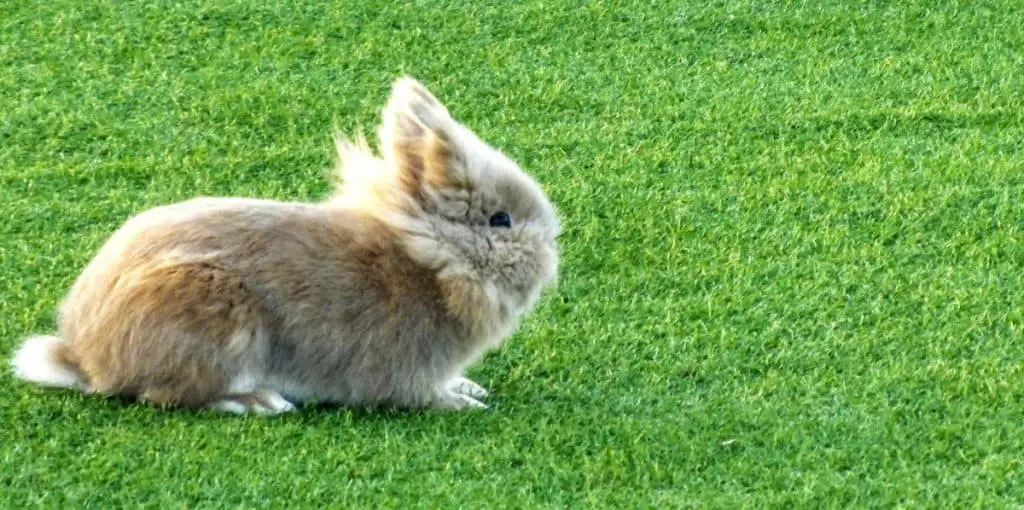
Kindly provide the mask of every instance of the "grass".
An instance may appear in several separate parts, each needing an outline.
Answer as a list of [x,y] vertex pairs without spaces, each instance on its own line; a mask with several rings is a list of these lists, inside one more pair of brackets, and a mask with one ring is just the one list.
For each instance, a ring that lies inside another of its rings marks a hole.
[[627,2],[297,2],[266,7],[238,0],[126,2],[12,1],[0,5],[0,351],[5,360],[24,335],[53,329],[53,307],[103,240],[132,213],[198,195],[240,195],[315,201],[328,192],[323,170],[331,164],[330,127],[372,129],[392,78],[407,72],[424,81],[460,118],[539,177],[565,217],[560,283],[510,341],[469,374],[493,391],[490,411],[454,414],[312,410],[273,420],[172,411],[29,387],[4,374],[0,385],[0,508],[580,507],[1004,507],[1024,504],[1024,315],[1019,301],[1024,294],[1024,30],[1013,1],[945,2]]

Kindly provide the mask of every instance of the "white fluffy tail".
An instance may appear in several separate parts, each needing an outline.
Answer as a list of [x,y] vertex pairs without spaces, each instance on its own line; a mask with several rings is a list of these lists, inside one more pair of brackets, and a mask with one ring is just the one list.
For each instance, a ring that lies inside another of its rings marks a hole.
[[16,377],[20,379],[38,384],[43,386],[65,388],[82,388],[85,384],[76,368],[67,364],[63,361],[59,351],[66,348],[62,340],[55,336],[35,336],[26,339],[16,352],[11,362]]

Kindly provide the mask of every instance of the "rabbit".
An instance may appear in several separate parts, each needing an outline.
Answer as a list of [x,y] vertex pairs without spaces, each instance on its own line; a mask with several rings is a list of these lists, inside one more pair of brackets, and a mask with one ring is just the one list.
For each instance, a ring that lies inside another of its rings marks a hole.
[[198,197],[140,212],[116,230],[82,272],[58,307],[58,335],[25,338],[11,360],[15,377],[44,386],[69,388],[168,407],[272,415],[292,411],[303,404],[455,410],[488,407],[481,401],[489,392],[462,373],[513,333],[520,319],[557,280],[560,220],[555,207],[535,179],[461,123],[417,79],[404,75],[393,81],[378,131],[379,157],[361,134],[350,140],[333,131],[338,160],[334,191],[318,203],[290,202],[254,198]]

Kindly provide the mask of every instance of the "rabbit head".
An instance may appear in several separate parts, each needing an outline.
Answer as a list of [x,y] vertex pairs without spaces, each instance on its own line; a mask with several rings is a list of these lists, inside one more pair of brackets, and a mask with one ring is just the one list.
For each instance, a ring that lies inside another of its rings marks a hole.
[[488,322],[497,318],[513,319],[531,308],[547,285],[555,282],[558,264],[556,238],[561,230],[556,209],[538,184],[511,159],[488,144],[451,116],[446,108],[421,84],[408,76],[395,81],[383,115],[379,136],[382,159],[373,155],[362,138],[352,142],[337,138],[340,182],[336,201],[374,216],[395,230],[413,260],[436,271],[450,306],[457,315],[472,316]]

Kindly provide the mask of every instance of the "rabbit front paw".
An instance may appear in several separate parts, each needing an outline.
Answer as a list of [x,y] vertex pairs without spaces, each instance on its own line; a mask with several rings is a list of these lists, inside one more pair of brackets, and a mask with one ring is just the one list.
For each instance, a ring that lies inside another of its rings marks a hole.
[[274,415],[294,411],[297,407],[276,392],[269,390],[258,390],[247,394],[233,395],[211,403],[208,407],[215,410],[239,414],[253,413],[263,415]]
[[455,377],[449,381],[445,386],[450,391],[458,394],[476,398],[482,398],[488,396],[488,391],[480,385],[469,379],[462,377]]
[[468,408],[473,408],[486,409],[488,406],[470,396],[456,392],[448,388],[444,388],[435,396],[434,407],[444,410],[460,410]]

